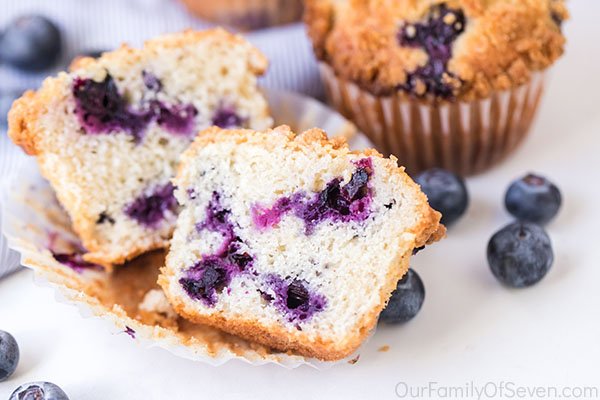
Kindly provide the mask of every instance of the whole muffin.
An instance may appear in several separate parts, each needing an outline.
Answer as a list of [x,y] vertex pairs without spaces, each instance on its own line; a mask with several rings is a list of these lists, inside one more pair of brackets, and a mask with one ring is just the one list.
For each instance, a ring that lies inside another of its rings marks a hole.
[[384,153],[394,153],[411,173],[432,167],[443,167],[462,174],[471,174],[486,169],[510,153],[526,135],[537,109],[544,85],[544,73],[563,52],[565,41],[560,25],[569,15],[562,0],[306,0],[305,22],[317,56],[321,61],[321,71],[330,102],[343,114],[354,121]]
[[302,0],[223,0],[217,1],[195,0],[182,0],[188,10],[197,16],[204,19],[238,29],[245,30],[251,30],[290,23],[300,20],[302,15]]

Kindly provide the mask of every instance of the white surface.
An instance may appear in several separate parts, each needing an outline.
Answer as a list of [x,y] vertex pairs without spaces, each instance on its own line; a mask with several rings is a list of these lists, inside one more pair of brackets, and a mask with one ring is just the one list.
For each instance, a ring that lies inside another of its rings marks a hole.
[[[108,335],[95,321],[82,319],[74,308],[54,302],[51,291],[33,285],[30,271],[18,273],[0,281],[0,328],[12,331],[21,345],[22,360],[15,376],[7,382],[0,383],[0,398],[7,398],[11,391],[22,382],[41,379],[54,381],[67,391],[72,400],[226,398],[250,399],[314,398],[343,399],[358,398],[393,399],[396,384],[401,381],[414,385],[426,385],[430,381],[463,387],[470,381],[482,385],[489,381],[513,381],[517,384],[553,386],[572,385],[600,387],[600,319],[597,312],[600,307],[598,225],[600,217],[600,186],[597,181],[600,149],[599,77],[600,51],[597,39],[600,35],[600,1],[570,1],[573,18],[565,27],[569,42],[567,55],[557,65],[532,136],[515,155],[493,171],[469,180],[472,204],[467,216],[451,229],[446,240],[419,254],[412,263],[424,280],[427,292],[424,307],[415,320],[403,326],[380,329],[370,342],[358,363],[320,371],[305,368],[289,371],[275,366],[255,367],[234,363],[215,368],[178,359],[159,349],[144,350],[133,345],[126,335]],[[554,179],[563,192],[565,201],[561,214],[548,228],[554,244],[556,261],[549,275],[536,287],[517,291],[500,287],[490,273],[485,260],[485,246],[493,231],[510,220],[502,207],[502,195],[509,181],[529,170],[541,172]],[[389,352],[378,352],[377,347],[390,344]]]

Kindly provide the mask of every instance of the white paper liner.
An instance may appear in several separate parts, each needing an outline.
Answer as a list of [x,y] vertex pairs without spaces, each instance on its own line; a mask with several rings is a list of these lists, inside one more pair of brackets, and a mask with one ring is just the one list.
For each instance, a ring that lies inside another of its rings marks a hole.
[[[130,333],[136,342],[146,347],[161,347],[180,357],[213,365],[220,365],[234,359],[241,360],[254,365],[273,363],[288,368],[295,368],[305,364],[320,370],[342,362],[350,362],[356,359],[357,353],[337,362],[325,362],[300,356],[272,351],[264,347],[221,332],[216,329],[186,322],[191,328],[178,331],[155,324],[143,323],[118,304],[107,302],[111,295],[110,285],[115,280],[107,273],[91,270],[77,271],[56,261],[49,248],[56,252],[68,251],[78,248],[78,239],[71,230],[69,218],[58,203],[50,186],[41,176],[34,158],[27,158],[10,180],[1,187],[2,231],[10,248],[20,253],[22,265],[33,269],[36,283],[55,288],[58,302],[76,305],[83,317],[96,317],[106,321],[112,332]],[[276,124],[285,122],[298,132],[316,126],[324,128],[332,136],[341,135],[353,137],[349,141],[352,148],[363,148],[370,145],[363,135],[357,133],[353,125],[338,114],[317,101],[295,94],[268,90],[267,95]],[[150,254],[138,259],[120,270],[126,272],[130,268],[153,268],[152,261],[156,256]]]
[[502,160],[516,148],[526,136],[535,116],[544,88],[545,72],[533,72],[529,82],[513,89],[493,93],[489,98],[467,102],[444,103],[439,105],[431,105],[412,100],[403,93],[390,96],[375,96],[353,83],[336,76],[332,68],[320,62],[320,70],[330,104],[358,126],[384,155],[394,154],[411,174],[433,167],[440,167],[465,175],[481,172]]

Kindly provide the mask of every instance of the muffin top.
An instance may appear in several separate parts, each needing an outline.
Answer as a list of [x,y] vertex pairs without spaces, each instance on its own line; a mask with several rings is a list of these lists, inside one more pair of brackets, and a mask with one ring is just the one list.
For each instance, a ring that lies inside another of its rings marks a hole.
[[306,0],[305,20],[317,57],[329,64],[338,77],[352,81],[376,95],[390,95],[398,91],[425,101],[441,101],[470,100],[487,97],[494,91],[507,89],[526,83],[534,72],[542,70],[549,66],[562,54],[565,40],[561,32],[561,22],[569,17],[563,0]]

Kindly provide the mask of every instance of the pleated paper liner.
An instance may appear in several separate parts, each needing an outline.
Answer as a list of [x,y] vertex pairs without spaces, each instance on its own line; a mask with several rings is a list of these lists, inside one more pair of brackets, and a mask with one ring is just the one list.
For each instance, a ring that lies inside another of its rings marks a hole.
[[230,27],[242,30],[251,30],[292,23],[300,20],[303,12],[302,0],[220,0],[216,1],[198,0],[181,0],[190,12],[201,18]]
[[[34,158],[27,158],[11,180],[0,189],[3,220],[2,232],[7,238],[8,247],[21,253],[21,264],[34,270],[35,281],[55,288],[59,301],[75,305],[85,317],[98,317],[106,321],[111,331],[129,335],[136,342],[148,347],[161,347],[180,357],[215,365],[236,359],[255,365],[273,363],[289,368],[307,365],[320,369],[356,358],[356,354],[338,362],[325,362],[288,353],[282,353],[223,332],[215,328],[192,323],[162,310],[151,310],[141,305],[147,293],[158,288],[156,284],[159,268],[163,266],[164,253],[160,251],[146,254],[119,268],[112,275],[91,266],[87,268],[74,268],[60,256],[66,254],[77,254],[82,251],[78,238],[72,231],[69,218],[57,201],[50,186],[41,176]],[[280,124],[285,121],[298,132],[316,126],[326,127],[332,135],[355,135],[350,143],[353,148],[361,148],[369,145],[362,135],[356,135],[350,123],[338,114],[316,101],[298,95],[268,90],[267,95],[275,121]]]
[[512,152],[527,135],[537,111],[544,87],[544,72],[535,73],[528,83],[513,89],[499,92],[484,100],[428,105],[411,100],[401,93],[385,97],[375,96],[352,83],[336,76],[331,67],[321,62],[320,70],[330,104],[355,124],[374,143],[376,148],[386,155],[393,154],[399,159],[399,164],[404,165],[409,173],[414,174],[432,167],[441,167],[463,175],[472,175],[486,170],[499,162]]

